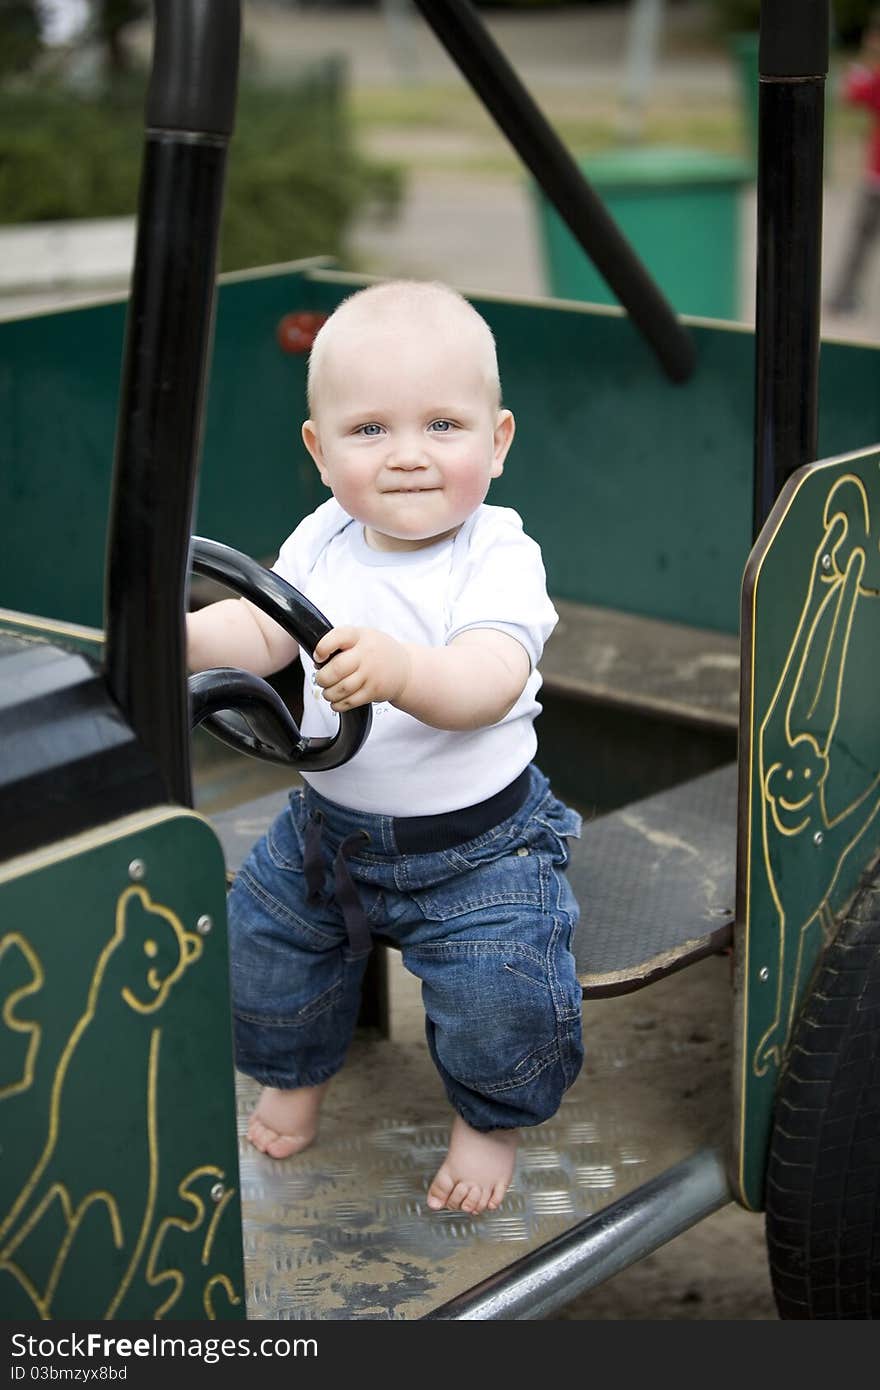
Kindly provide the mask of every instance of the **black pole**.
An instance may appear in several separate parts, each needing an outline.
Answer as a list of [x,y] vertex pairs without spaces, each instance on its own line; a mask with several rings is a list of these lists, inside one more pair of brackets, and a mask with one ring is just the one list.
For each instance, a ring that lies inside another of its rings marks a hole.
[[785,480],[797,468],[817,457],[823,178],[824,95],[829,53],[830,0],[762,0],[760,19],[757,226],[756,393],[753,536],[759,532]]
[[227,148],[234,122],[240,30],[240,0],[154,0],[155,29],[133,279],[128,312],[108,530],[105,591],[106,675],[109,691],[155,761],[170,801],[191,804],[190,738],[183,625],[194,498],[201,443],[206,378],[213,330],[216,266]]
[[666,374],[675,382],[687,381],[694,369],[695,355],[691,338],[562,143],[489,34],[469,0],[416,0],[417,6],[462,73],[592,261],[653,350]]

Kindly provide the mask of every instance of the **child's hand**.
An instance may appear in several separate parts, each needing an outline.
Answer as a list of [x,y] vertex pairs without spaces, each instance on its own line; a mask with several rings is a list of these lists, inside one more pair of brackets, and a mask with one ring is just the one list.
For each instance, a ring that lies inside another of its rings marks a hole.
[[403,645],[383,632],[371,628],[340,627],[333,629],[320,640],[313,653],[316,669],[321,662],[328,663],[316,671],[316,679],[332,709],[337,713],[358,707],[370,702],[396,701],[404,690],[410,675],[410,656]]

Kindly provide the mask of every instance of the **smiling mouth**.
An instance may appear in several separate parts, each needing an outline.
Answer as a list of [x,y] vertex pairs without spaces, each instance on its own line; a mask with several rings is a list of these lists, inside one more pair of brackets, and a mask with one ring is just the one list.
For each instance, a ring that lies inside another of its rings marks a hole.
[[813,798],[813,794],[811,791],[807,796],[797,802],[788,801],[780,797],[778,803],[787,813],[797,812],[804,808]]

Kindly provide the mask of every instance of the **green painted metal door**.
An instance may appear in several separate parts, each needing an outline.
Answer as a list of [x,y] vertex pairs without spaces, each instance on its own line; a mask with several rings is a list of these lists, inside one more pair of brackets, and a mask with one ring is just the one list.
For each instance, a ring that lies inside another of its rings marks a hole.
[[219,842],[206,822],[190,812],[162,807],[8,863],[0,873],[0,1316],[9,1319],[225,1319],[245,1317],[234,1083],[230,1022],[224,864]]

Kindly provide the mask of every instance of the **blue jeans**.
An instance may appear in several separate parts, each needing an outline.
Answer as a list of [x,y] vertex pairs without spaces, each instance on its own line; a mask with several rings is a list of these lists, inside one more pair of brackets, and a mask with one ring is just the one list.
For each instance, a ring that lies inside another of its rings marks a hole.
[[[307,789],[297,791],[242,866],[228,897],[237,1066],[262,1084],[285,1089],[325,1082],[342,1066],[358,1017],[361,984],[373,931],[399,945],[405,966],[421,980],[429,1049],[454,1109],[475,1129],[482,1131],[539,1124],[553,1115],[582,1066],[581,996],[570,942],[579,909],[563,871],[568,859],[567,837],[580,835],[580,817],[553,796],[546,778],[532,766],[525,801],[513,815],[479,837],[440,851],[401,854],[395,842],[393,817],[350,811]],[[315,835],[320,836],[318,883],[315,879]],[[353,914],[364,930],[352,931]]]

